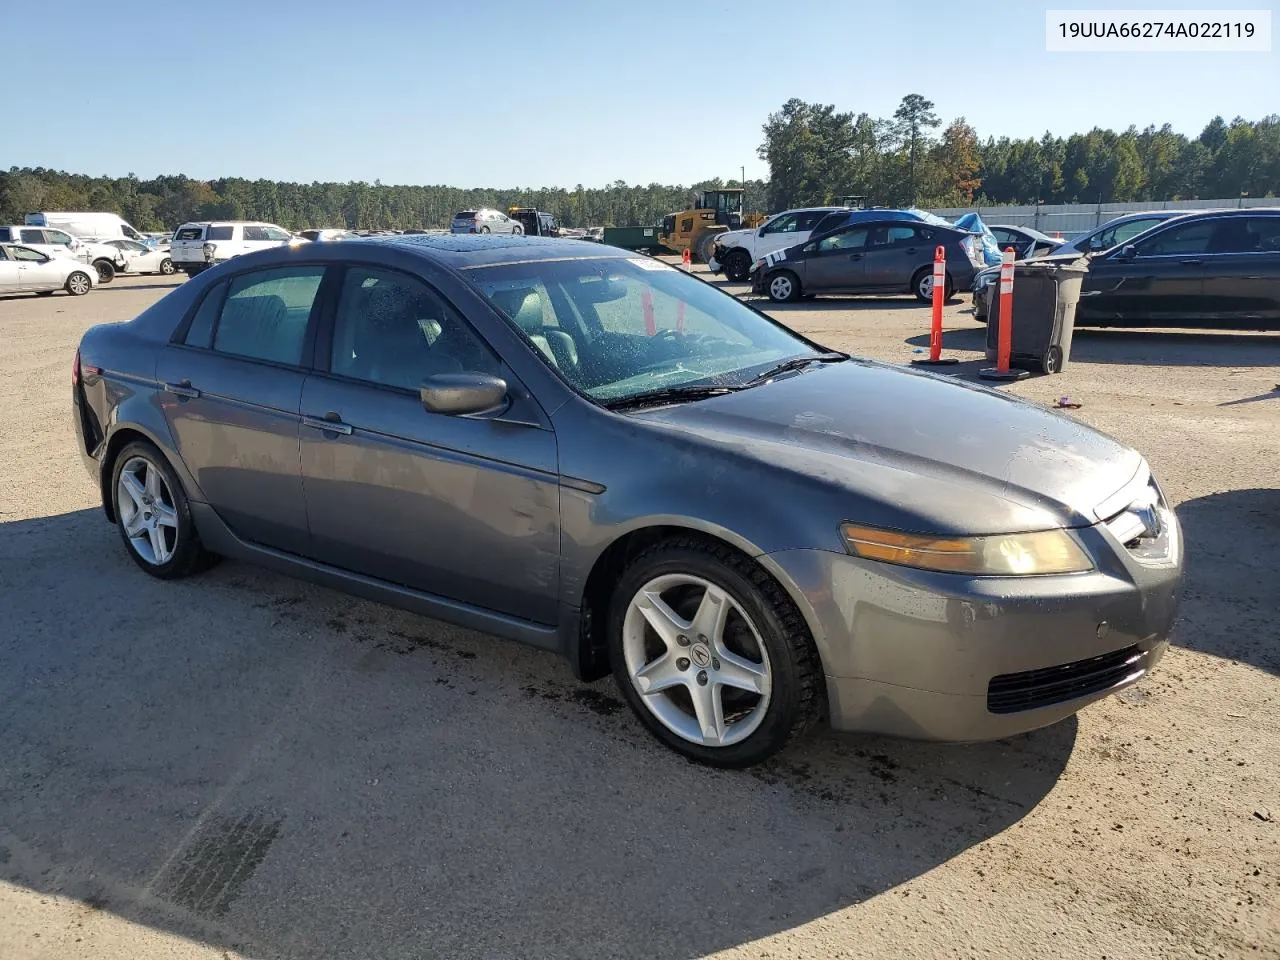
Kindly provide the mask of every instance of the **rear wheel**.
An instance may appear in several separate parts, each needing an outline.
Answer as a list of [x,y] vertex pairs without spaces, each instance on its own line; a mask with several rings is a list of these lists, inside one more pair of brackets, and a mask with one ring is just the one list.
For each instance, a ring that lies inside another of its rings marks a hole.
[[[918,300],[928,303],[932,302],[933,290],[933,276],[931,267],[927,267],[917,271],[912,280],[912,291]],[[954,289],[951,278],[947,273],[944,294],[944,300],[950,300]]]
[[116,458],[112,474],[113,510],[121,536],[132,559],[149,574],[160,579],[176,579],[190,575],[209,565],[213,557],[204,550],[192,519],[189,505],[180,484],[168,463],[156,447],[144,440],[128,444]]
[[521,235],[524,233],[523,227],[519,226],[515,226],[512,230],[512,236]]
[[482,234],[489,234],[491,229],[487,226],[482,226],[479,231]]
[[99,282],[103,284],[109,283],[116,277],[116,269],[114,265],[110,260],[104,259],[98,259],[92,263],[97,272]]
[[657,545],[637,557],[623,574],[613,598],[609,628],[611,662],[620,691],[647,729],[663,743],[695,761],[723,767],[744,767],[764,760],[807,729],[821,713],[821,667],[804,621],[781,587],[757,564],[724,545],[682,536]]
[[1041,362],[1042,371],[1047,374],[1055,374],[1061,371],[1063,358],[1061,348],[1055,345],[1049,347]]
[[766,280],[766,290],[770,299],[775,302],[793,302],[799,298],[801,294],[799,281],[795,274],[788,271],[778,271]]
[[159,270],[162,275],[171,275],[176,271],[170,258],[165,258],[160,262]]
[[743,282],[748,278],[752,264],[750,256],[745,250],[735,249],[727,253],[722,264],[726,279],[732,282]]
[[88,293],[92,287],[92,281],[89,275],[85,272],[77,270],[70,275],[65,284],[65,288],[68,293],[73,296],[82,296]]

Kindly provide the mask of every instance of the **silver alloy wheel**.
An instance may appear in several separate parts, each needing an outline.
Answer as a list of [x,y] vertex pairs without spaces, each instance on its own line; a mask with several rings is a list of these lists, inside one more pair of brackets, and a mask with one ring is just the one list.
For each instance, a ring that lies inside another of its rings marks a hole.
[[160,268],[161,275],[172,275],[174,272],[174,268],[171,259],[166,258],[161,261]]
[[918,292],[921,297],[927,299],[931,299],[933,291],[933,278],[932,273],[924,273],[918,283]]
[[80,272],[74,272],[67,281],[71,294],[78,296],[87,294],[91,286],[91,282],[88,276]]
[[775,277],[770,281],[769,288],[771,296],[778,300],[786,300],[791,296],[793,288],[792,280],[785,275],[780,275]]
[[164,475],[156,465],[144,457],[136,456],[126,462],[119,475],[117,491],[117,507],[125,533],[138,556],[151,565],[160,566],[172,559],[177,548],[178,530],[178,518],[172,494]]
[[[646,583],[631,600],[623,620],[623,649],[628,676],[648,711],[671,732],[690,742],[709,747],[726,747],[743,741],[758,729],[766,714],[771,698],[772,676],[768,655],[757,629],[740,605],[721,587],[693,575],[676,573],[659,576]],[[676,608],[690,613],[686,619]]]

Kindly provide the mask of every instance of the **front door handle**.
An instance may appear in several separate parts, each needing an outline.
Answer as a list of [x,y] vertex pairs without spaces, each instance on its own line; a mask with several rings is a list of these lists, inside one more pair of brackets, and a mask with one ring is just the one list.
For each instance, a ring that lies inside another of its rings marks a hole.
[[192,387],[189,378],[176,383],[170,383],[166,382],[164,386],[165,391],[181,398],[188,399],[198,398],[201,394],[199,390]]
[[1203,263],[1203,258],[1186,258],[1179,261],[1181,264],[1188,265],[1198,265]]
[[863,255],[854,253],[856,254],[850,254],[849,259],[852,261],[856,261],[861,259]]
[[917,252],[915,247],[910,247],[905,250],[906,255],[913,255]]
[[320,418],[305,416],[301,417],[303,425],[329,433],[348,435],[352,434],[352,427],[348,424],[342,422],[339,414],[331,412]]

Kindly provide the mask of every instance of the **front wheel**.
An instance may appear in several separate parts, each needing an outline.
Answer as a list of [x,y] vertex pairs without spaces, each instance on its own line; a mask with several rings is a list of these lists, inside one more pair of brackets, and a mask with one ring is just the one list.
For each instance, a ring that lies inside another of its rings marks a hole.
[[523,228],[519,226],[515,226],[512,230],[512,235],[517,236],[522,235],[524,232]]
[[171,275],[176,271],[170,258],[164,258],[159,265],[159,270],[162,275]]
[[1060,347],[1055,345],[1049,347],[1041,362],[1042,371],[1046,374],[1055,374],[1060,372],[1062,368],[1063,353]]
[[620,692],[655,738],[694,761],[722,767],[744,767],[763,761],[806,730],[821,714],[821,666],[806,626],[787,594],[762,568],[727,546],[682,536],[654,546],[637,557],[622,575],[612,602],[609,630],[611,663]]
[[75,271],[68,278],[65,284],[65,288],[68,293],[73,296],[82,296],[88,293],[92,287],[92,282],[90,276],[86,273],[82,271]]
[[140,441],[127,445],[116,458],[112,476],[113,508],[120,534],[131,557],[139,567],[158,579],[175,579],[187,576],[208,565],[213,558],[203,548],[194,524],[187,499],[174,472],[158,449],[148,442]]
[[491,229],[487,226],[482,226],[479,232],[482,234],[489,234]]
[[752,263],[750,256],[744,250],[731,250],[726,254],[722,264],[726,279],[732,282],[742,282],[748,279]]
[[788,271],[779,271],[766,280],[766,288],[769,298],[775,302],[793,302],[799,298],[801,293],[800,286],[798,279],[794,274]]

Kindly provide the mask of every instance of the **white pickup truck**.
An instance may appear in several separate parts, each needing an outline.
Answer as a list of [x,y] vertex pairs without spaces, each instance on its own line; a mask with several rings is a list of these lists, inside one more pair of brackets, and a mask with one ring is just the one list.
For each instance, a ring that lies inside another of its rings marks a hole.
[[712,273],[723,272],[730,281],[739,282],[746,280],[754,262],[765,254],[806,241],[815,225],[828,214],[838,212],[844,207],[827,207],[792,209],[776,215],[757,228],[731,231],[716,236],[709,266]]
[[231,221],[191,222],[184,224],[174,233],[169,253],[173,268],[194,276],[216,264],[242,254],[287,244],[294,240],[293,235],[277,225],[259,222]]

